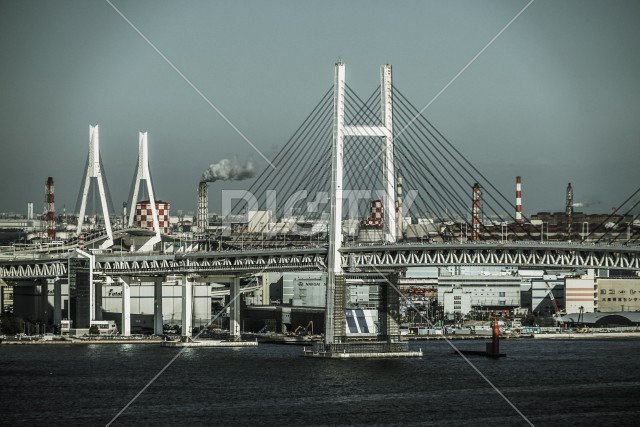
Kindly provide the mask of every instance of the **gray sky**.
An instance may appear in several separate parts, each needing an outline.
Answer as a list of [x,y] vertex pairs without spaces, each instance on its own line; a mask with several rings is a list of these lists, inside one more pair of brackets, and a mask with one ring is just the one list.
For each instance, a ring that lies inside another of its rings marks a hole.
[[[100,124],[101,152],[116,208],[127,198],[137,156],[138,131],[148,131],[151,166],[157,197],[172,203],[172,210],[195,211],[198,179],[207,166],[224,158],[252,159],[259,170],[266,162],[104,1],[0,1],[0,211],[26,212],[26,202],[34,202],[36,211],[42,211],[46,177],[56,180],[56,209],[74,209],[88,150],[89,124]],[[525,5],[528,1],[268,1],[112,1],[268,158],[276,154],[332,83],[334,63],[339,56],[347,63],[347,84],[366,97],[378,86],[380,64],[393,64],[394,84],[419,108],[425,106]],[[566,182],[573,182],[576,202],[599,203],[588,210],[605,212],[620,203],[640,186],[640,1],[536,1],[424,112],[434,125],[508,196],[513,194],[515,175],[523,176],[524,214],[547,210],[563,210]],[[211,186],[210,199],[213,210],[219,208],[219,188],[245,188],[246,182]]]

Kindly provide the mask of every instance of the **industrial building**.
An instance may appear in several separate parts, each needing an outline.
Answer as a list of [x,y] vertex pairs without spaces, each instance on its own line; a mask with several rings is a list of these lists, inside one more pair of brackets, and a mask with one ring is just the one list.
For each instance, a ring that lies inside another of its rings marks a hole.
[[598,309],[602,312],[635,312],[640,311],[640,278],[614,279],[607,278],[603,279],[598,279]]
[[452,313],[458,315],[465,315],[472,310],[471,300],[472,298],[472,292],[468,290],[463,289],[463,286],[455,285],[450,291],[446,291],[442,293],[442,304],[444,313]]
[[566,309],[565,296],[565,282],[564,278],[559,278],[555,276],[548,275],[541,278],[531,279],[531,312],[541,315],[557,315],[552,298],[552,294],[558,309],[560,313]]
[[[520,306],[520,278],[515,276],[499,276],[495,275],[473,276],[458,275],[456,276],[442,276],[438,278],[438,304],[443,307],[445,299],[452,302],[453,310],[448,313],[458,312],[463,315],[468,314],[462,309],[468,307],[469,310],[486,311],[509,311]],[[463,298],[469,302],[463,304]],[[455,295],[461,297],[456,299]],[[456,300],[461,302],[456,304]],[[459,305],[459,309],[454,308]]]
[[598,300],[598,281],[595,276],[593,270],[590,270],[588,274],[582,277],[569,277],[565,278],[565,295],[566,313],[572,313],[581,312],[585,313],[598,311],[599,307]]

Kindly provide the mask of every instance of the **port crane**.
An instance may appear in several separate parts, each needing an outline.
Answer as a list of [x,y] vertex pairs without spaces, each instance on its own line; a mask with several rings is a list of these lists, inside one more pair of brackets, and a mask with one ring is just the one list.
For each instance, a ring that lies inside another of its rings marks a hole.
[[562,317],[555,298],[553,294],[552,289],[548,282],[546,280],[545,282],[546,287],[547,285],[548,293],[549,297],[551,301],[553,307],[556,320],[563,329],[565,328],[565,325],[562,319]]
[[313,335],[313,321],[309,321],[309,322],[306,327],[300,326],[297,327],[293,333],[293,335],[297,335],[301,332],[299,331],[304,331],[304,335],[308,335],[309,333],[309,327],[311,331],[311,335]]

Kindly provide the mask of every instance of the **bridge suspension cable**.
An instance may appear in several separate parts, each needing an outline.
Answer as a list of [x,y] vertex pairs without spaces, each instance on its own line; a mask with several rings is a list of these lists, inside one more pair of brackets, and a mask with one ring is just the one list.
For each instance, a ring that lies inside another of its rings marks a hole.
[[[619,240],[625,233],[629,234],[628,239],[628,243],[638,243],[640,236],[640,227],[633,226],[633,233],[631,233],[632,225],[636,223],[640,218],[640,197],[633,202],[634,197],[640,194],[640,188],[633,193],[607,216],[604,220],[591,231],[583,240],[588,239],[596,233],[604,228],[606,230],[595,242],[596,244],[608,239],[615,241]],[[618,226],[625,222],[629,222],[627,230]],[[636,209],[637,213],[633,217],[629,218]],[[614,236],[612,232],[618,230]],[[625,212],[620,214],[621,210]],[[610,234],[608,228],[612,231]],[[609,223],[613,225],[608,226]]]
[[[504,231],[517,233],[532,240],[531,228],[515,220],[514,204],[508,199],[397,89],[393,86],[394,112],[397,127],[403,129],[394,142],[395,170],[400,171],[405,185],[405,195],[410,193],[410,201],[402,215],[416,219],[427,217],[421,224],[431,224],[431,232],[451,237],[458,226],[461,240],[463,231],[471,224],[471,189],[477,181],[483,189],[482,207],[492,222],[480,222],[480,239],[499,239]],[[264,169],[248,191],[258,199],[258,208],[274,211],[270,233],[277,234],[288,231],[289,223],[282,219],[293,213],[310,220],[320,219],[327,213],[330,190],[333,102],[333,88],[330,88],[274,158],[275,169]],[[346,137],[343,151],[345,202],[350,208],[342,211],[354,219],[365,219],[368,212],[370,199],[377,197],[372,191],[386,189],[386,177],[380,172],[383,164],[380,154],[382,150],[378,137],[363,138],[358,134]],[[375,126],[380,122],[381,108],[379,100],[379,87],[366,99],[361,98],[345,83],[345,121],[357,131],[358,127]],[[237,201],[231,213],[238,213],[244,201]],[[269,196],[268,190],[276,191]],[[369,193],[358,193],[359,189]],[[396,206],[385,206],[385,210]]]

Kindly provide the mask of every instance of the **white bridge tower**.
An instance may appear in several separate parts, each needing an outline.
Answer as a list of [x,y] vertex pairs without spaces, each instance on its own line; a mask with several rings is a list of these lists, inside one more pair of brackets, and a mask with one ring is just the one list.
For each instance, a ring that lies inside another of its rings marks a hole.
[[113,238],[108,207],[106,198],[105,185],[101,168],[99,148],[99,126],[90,126],[90,132],[89,153],[82,193],[82,200],[78,220],[76,235],[79,236],[82,232],[82,228],[87,204],[87,200],[91,185],[94,181],[97,183],[104,222],[107,236],[107,240],[101,244],[100,248],[107,248],[113,245]]
[[141,181],[145,183],[149,199],[149,202],[152,213],[153,228],[155,235],[147,244],[153,245],[161,241],[158,212],[154,196],[149,165],[148,155],[147,132],[139,132],[139,152],[137,165],[135,174],[136,174],[130,206],[130,210],[128,222],[129,227],[133,226],[134,219]]
[[383,184],[385,188],[384,203],[385,207],[384,224],[385,242],[396,243],[395,183],[394,179],[393,146],[392,66],[387,64],[381,67],[381,125],[376,126],[359,125],[355,126],[345,125],[345,65],[340,60],[335,67],[333,136],[331,193],[330,202],[331,208],[329,229],[328,275],[326,304],[325,343],[330,344],[344,334],[344,294],[346,283],[342,270],[340,249],[343,241],[342,228],[343,174],[343,161],[344,137],[377,137],[382,139],[384,149],[383,170]]

